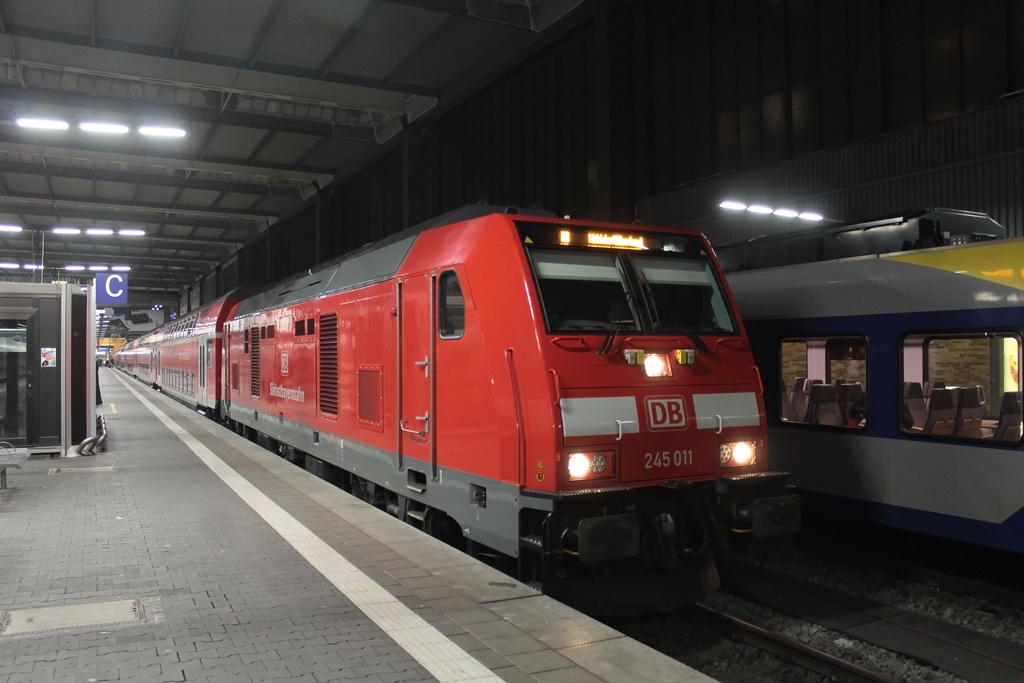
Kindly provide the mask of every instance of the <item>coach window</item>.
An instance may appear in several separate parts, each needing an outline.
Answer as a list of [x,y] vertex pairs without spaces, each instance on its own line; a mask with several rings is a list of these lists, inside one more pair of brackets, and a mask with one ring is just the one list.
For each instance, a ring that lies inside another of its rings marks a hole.
[[975,333],[907,335],[901,344],[902,380],[901,428],[906,434],[961,440],[985,440],[1001,442],[1019,442],[1021,438],[1021,390],[1019,372],[1021,357],[1021,335],[1015,332],[982,332]]
[[442,338],[449,339],[461,338],[465,329],[465,301],[457,275],[454,271],[447,271],[441,274],[439,282],[439,314],[438,319],[439,333]]
[[783,422],[860,429],[867,425],[867,398],[866,339],[860,336],[844,335],[838,336],[793,338],[782,341],[780,352],[780,366],[779,417]]

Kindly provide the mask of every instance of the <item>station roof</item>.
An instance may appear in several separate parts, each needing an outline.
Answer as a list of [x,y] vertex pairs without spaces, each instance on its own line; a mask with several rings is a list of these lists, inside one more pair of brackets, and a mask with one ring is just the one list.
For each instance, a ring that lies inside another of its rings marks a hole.
[[[275,223],[299,211],[319,189],[358,173],[409,123],[443,110],[539,48],[549,27],[583,0],[0,0],[0,261],[49,267],[129,265],[133,300],[176,302],[184,289]],[[64,122],[66,129],[25,128],[25,119]],[[180,137],[151,136],[152,127],[185,131]],[[114,133],[90,124],[114,124],[125,127]],[[79,234],[55,234],[57,228],[79,228]],[[3,226],[21,227],[21,232],[5,232]]]

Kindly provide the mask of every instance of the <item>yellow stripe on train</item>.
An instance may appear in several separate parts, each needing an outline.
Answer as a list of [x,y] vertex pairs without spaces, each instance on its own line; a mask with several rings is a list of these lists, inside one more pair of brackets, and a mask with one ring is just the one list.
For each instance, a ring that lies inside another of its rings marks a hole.
[[915,252],[902,252],[883,255],[882,258],[939,269],[978,278],[1024,291],[1024,239],[1012,239],[980,243],[973,245],[941,248]]

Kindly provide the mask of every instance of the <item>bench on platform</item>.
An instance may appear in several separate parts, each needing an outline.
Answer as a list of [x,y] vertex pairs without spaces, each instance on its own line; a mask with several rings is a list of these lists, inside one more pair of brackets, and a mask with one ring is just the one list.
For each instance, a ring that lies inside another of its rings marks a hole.
[[7,442],[0,442],[0,490],[7,489],[7,468],[11,467],[22,468],[30,454],[29,449],[17,448]]

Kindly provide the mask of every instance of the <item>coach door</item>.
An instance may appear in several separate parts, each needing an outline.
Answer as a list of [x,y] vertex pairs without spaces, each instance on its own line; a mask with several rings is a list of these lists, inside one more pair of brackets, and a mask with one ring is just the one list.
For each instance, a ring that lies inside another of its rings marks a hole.
[[411,465],[407,457],[430,463],[431,477],[436,477],[436,463],[433,434],[434,420],[434,372],[433,321],[435,313],[432,305],[434,276],[430,274],[421,274],[399,281],[397,286],[399,350],[399,398],[398,415],[399,421],[398,448],[400,468]]

